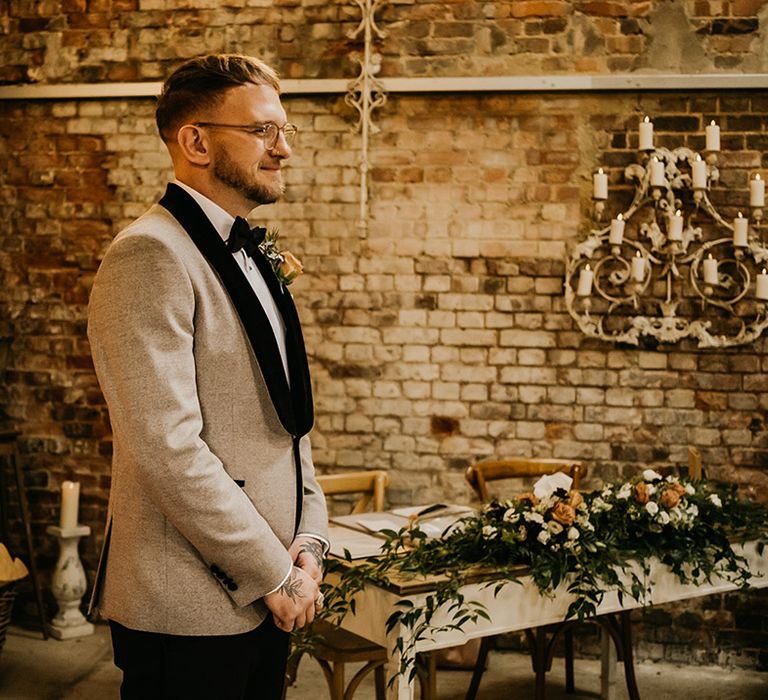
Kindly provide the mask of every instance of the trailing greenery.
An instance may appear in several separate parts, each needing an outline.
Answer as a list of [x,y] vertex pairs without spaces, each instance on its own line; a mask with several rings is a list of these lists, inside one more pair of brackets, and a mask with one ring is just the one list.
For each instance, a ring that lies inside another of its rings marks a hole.
[[[337,585],[323,584],[326,605],[320,616],[338,624],[346,614],[355,613],[355,594],[368,584],[385,585],[389,576],[410,579],[432,576],[441,577],[421,607],[404,599],[388,620],[388,631],[399,623],[411,631],[409,638],[398,642],[402,660],[400,672],[414,676],[413,649],[417,641],[442,630],[459,628],[489,614],[479,602],[466,600],[461,591],[462,583],[484,575],[496,589],[529,575],[542,595],[551,596],[562,583],[573,598],[566,617],[582,619],[594,615],[607,592],[615,592],[642,602],[651,591],[650,566],[654,558],[668,566],[681,583],[703,584],[716,577],[747,587],[751,577],[745,558],[732,549],[734,543],[756,540],[761,554],[768,531],[768,507],[740,498],[735,486],[709,481],[693,482],[647,470],[638,478],[588,494],[540,484],[534,491],[512,500],[490,502],[478,513],[462,519],[437,538],[429,538],[416,526],[386,533],[380,556],[360,562],[329,560],[327,569],[338,577]],[[432,624],[437,609],[449,612],[450,622],[439,628]],[[311,651],[311,635],[299,635],[299,649]]]

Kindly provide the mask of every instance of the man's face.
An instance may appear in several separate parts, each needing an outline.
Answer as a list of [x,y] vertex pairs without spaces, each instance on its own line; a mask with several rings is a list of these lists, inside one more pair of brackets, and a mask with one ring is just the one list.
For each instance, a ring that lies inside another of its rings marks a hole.
[[[290,156],[291,150],[281,132],[273,147],[269,149],[260,136],[234,129],[201,127],[208,131],[211,143],[211,173],[216,183],[234,192],[245,200],[253,207],[274,202],[284,193],[284,185],[281,170],[282,162]],[[271,122],[281,128],[288,120],[277,93],[271,86],[248,84],[230,89],[219,107],[206,121],[224,124],[250,126],[261,125]]]

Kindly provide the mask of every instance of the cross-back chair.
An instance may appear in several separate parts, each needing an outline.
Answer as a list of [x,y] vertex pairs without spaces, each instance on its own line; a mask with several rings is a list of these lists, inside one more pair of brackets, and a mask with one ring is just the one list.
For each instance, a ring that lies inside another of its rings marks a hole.
[[[328,685],[331,700],[350,700],[362,681],[370,672],[374,672],[376,700],[385,700],[387,650],[381,646],[323,620],[317,619],[312,623],[312,633],[317,636],[317,643],[312,652],[322,669]],[[381,469],[329,475],[321,475],[316,478],[326,497],[357,495],[350,512],[354,514],[365,512],[369,508],[373,511],[383,511],[386,491],[389,481],[389,474]],[[426,660],[427,670],[419,669],[418,676],[423,700],[435,700],[435,677],[434,662],[430,654]],[[365,662],[352,678],[345,686],[345,663]],[[287,672],[288,677],[292,680],[296,675],[299,659],[294,657]]]
[[[484,504],[492,499],[488,483],[503,480],[520,480],[533,478],[561,471],[573,478],[572,489],[579,489],[582,478],[586,475],[586,467],[581,461],[560,459],[510,458],[512,459],[490,460],[469,466],[465,474],[466,480]],[[574,693],[573,658],[573,641],[571,632],[566,623],[525,630],[531,656],[533,668],[536,675],[536,700],[544,700],[545,674],[550,669],[554,652],[554,643],[558,633],[564,630],[566,682],[566,692]],[[467,695],[465,700],[473,700],[476,696],[494,636],[483,637]]]

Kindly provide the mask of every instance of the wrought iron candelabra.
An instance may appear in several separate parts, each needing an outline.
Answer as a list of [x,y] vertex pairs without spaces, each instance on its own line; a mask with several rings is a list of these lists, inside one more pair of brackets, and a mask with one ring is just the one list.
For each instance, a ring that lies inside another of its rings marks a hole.
[[607,174],[600,169],[593,177],[594,224],[586,238],[573,247],[566,266],[565,301],[569,312],[586,335],[618,343],[638,345],[642,339],[671,344],[688,337],[697,339],[699,347],[724,347],[752,343],[768,325],[768,251],[761,240],[765,185],[759,174],[750,182],[750,205],[747,217],[740,212],[732,222],[726,221],[709,199],[712,185],[718,182],[719,127],[713,122],[707,127],[705,157],[684,146],[673,150],[653,146],[653,125],[647,117],[640,125],[639,143],[640,161],[625,168],[625,178],[636,184],[632,204],[608,223],[602,222],[608,195]]

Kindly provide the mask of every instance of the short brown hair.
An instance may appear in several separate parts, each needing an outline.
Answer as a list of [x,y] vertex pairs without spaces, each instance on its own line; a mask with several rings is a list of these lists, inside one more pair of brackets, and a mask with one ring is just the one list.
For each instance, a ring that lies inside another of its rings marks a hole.
[[250,83],[270,86],[279,92],[279,80],[275,71],[262,61],[254,57],[236,54],[210,54],[189,60],[177,68],[167,79],[163,85],[156,107],[156,122],[161,138],[166,142],[175,139],[176,129],[193,115],[204,109],[214,107],[220,102],[224,93],[231,88]]

